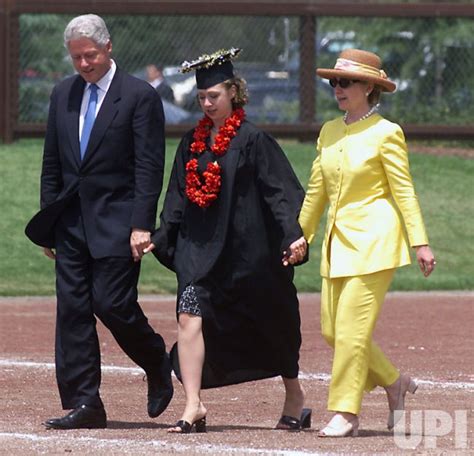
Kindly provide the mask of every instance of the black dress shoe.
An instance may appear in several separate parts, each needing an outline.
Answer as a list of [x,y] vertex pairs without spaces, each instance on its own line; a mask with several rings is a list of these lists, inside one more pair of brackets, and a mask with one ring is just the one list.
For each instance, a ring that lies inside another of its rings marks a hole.
[[153,418],[157,417],[165,411],[173,396],[174,391],[171,376],[171,365],[169,356],[166,352],[158,371],[153,373],[147,373],[148,391],[148,415]]
[[298,431],[302,429],[309,429],[311,426],[311,422],[312,410],[308,408],[303,408],[302,413],[300,419],[293,417],[285,415],[282,416],[274,429],[293,431]]
[[97,408],[87,405],[83,405],[73,410],[65,416],[61,418],[56,418],[50,419],[43,423],[48,429],[73,429],[90,428],[88,429],[97,428],[106,428],[106,413],[104,408]]
[[176,433],[187,434],[192,432],[193,427],[196,433],[207,433],[206,422],[206,416],[205,416],[197,420],[192,423],[190,423],[184,420],[179,420],[174,427],[168,430],[169,433]]

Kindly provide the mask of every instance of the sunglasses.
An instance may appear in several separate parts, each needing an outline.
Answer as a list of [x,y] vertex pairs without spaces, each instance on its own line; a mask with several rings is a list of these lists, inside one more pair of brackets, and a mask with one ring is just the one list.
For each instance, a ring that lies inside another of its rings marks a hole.
[[342,88],[344,89],[350,86],[355,83],[360,82],[359,80],[352,80],[344,78],[339,79],[333,78],[329,79],[329,83],[334,89],[338,85]]

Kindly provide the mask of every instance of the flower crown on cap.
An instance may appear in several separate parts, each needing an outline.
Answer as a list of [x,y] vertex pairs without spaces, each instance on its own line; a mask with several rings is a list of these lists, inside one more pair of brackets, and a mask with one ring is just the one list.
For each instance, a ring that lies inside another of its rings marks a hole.
[[181,65],[180,73],[185,73],[190,72],[194,70],[205,69],[210,68],[216,65],[220,65],[225,62],[233,60],[241,51],[241,49],[232,47],[232,48],[226,50],[224,49],[219,50],[211,54],[204,54],[199,57],[191,62],[185,60]]

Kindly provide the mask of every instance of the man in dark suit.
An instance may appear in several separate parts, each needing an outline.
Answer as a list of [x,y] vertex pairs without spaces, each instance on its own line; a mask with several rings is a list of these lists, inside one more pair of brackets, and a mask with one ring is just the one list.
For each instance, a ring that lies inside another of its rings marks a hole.
[[150,84],[155,88],[157,92],[160,96],[162,100],[165,100],[171,103],[175,103],[175,99],[173,90],[167,82],[163,75],[163,71],[161,67],[153,64],[149,64],[146,68],[147,74],[147,79]]
[[150,233],[154,230],[158,198],[162,187],[164,163],[164,120],[162,104],[158,95],[148,84],[121,71],[111,58],[112,44],[105,22],[97,15],[85,15],[74,18],[65,28],[64,39],[77,74],[61,82],[52,91],[45,143],[41,180],[41,211],[27,224],[26,233],[32,241],[44,248],[45,254],[56,261],[57,313],[55,355],[57,380],[63,409],[73,409],[66,416],[48,420],[44,423],[49,429],[106,428],[106,414],[99,392],[101,376],[99,344],[96,329],[96,315],[111,332],[124,352],[146,372],[148,384],[148,414],[154,418],[164,411],[173,396],[170,365],[163,338],[151,328],[137,301],[137,284],[143,251],[150,243]]

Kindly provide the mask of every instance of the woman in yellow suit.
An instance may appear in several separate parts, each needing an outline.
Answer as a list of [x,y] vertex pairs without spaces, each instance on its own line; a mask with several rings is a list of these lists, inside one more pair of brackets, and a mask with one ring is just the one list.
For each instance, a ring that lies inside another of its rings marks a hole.
[[415,248],[418,262],[425,277],[431,273],[436,263],[431,251],[409,169],[406,143],[401,128],[376,113],[381,91],[392,92],[396,86],[381,69],[381,60],[376,54],[350,48],[340,54],[334,69],[318,69],[317,74],[330,82],[340,109],[346,111],[344,116],[328,122],[322,128],[317,144],[317,156],[313,164],[307,191],[299,219],[305,236],[291,246],[299,253],[289,261],[297,261],[314,237],[326,205],[329,205],[326,229],[322,248],[321,273],[323,279],[321,299],[321,322],[323,338],[334,348],[334,356],[328,403],[328,409],[336,413],[319,435],[323,437],[339,437],[358,434],[358,417],[363,393],[381,385],[386,390],[390,409],[388,427],[392,429],[400,417],[407,391],[414,392],[417,386],[409,376],[400,374],[371,338],[385,296],[396,268],[410,263],[410,247]]

